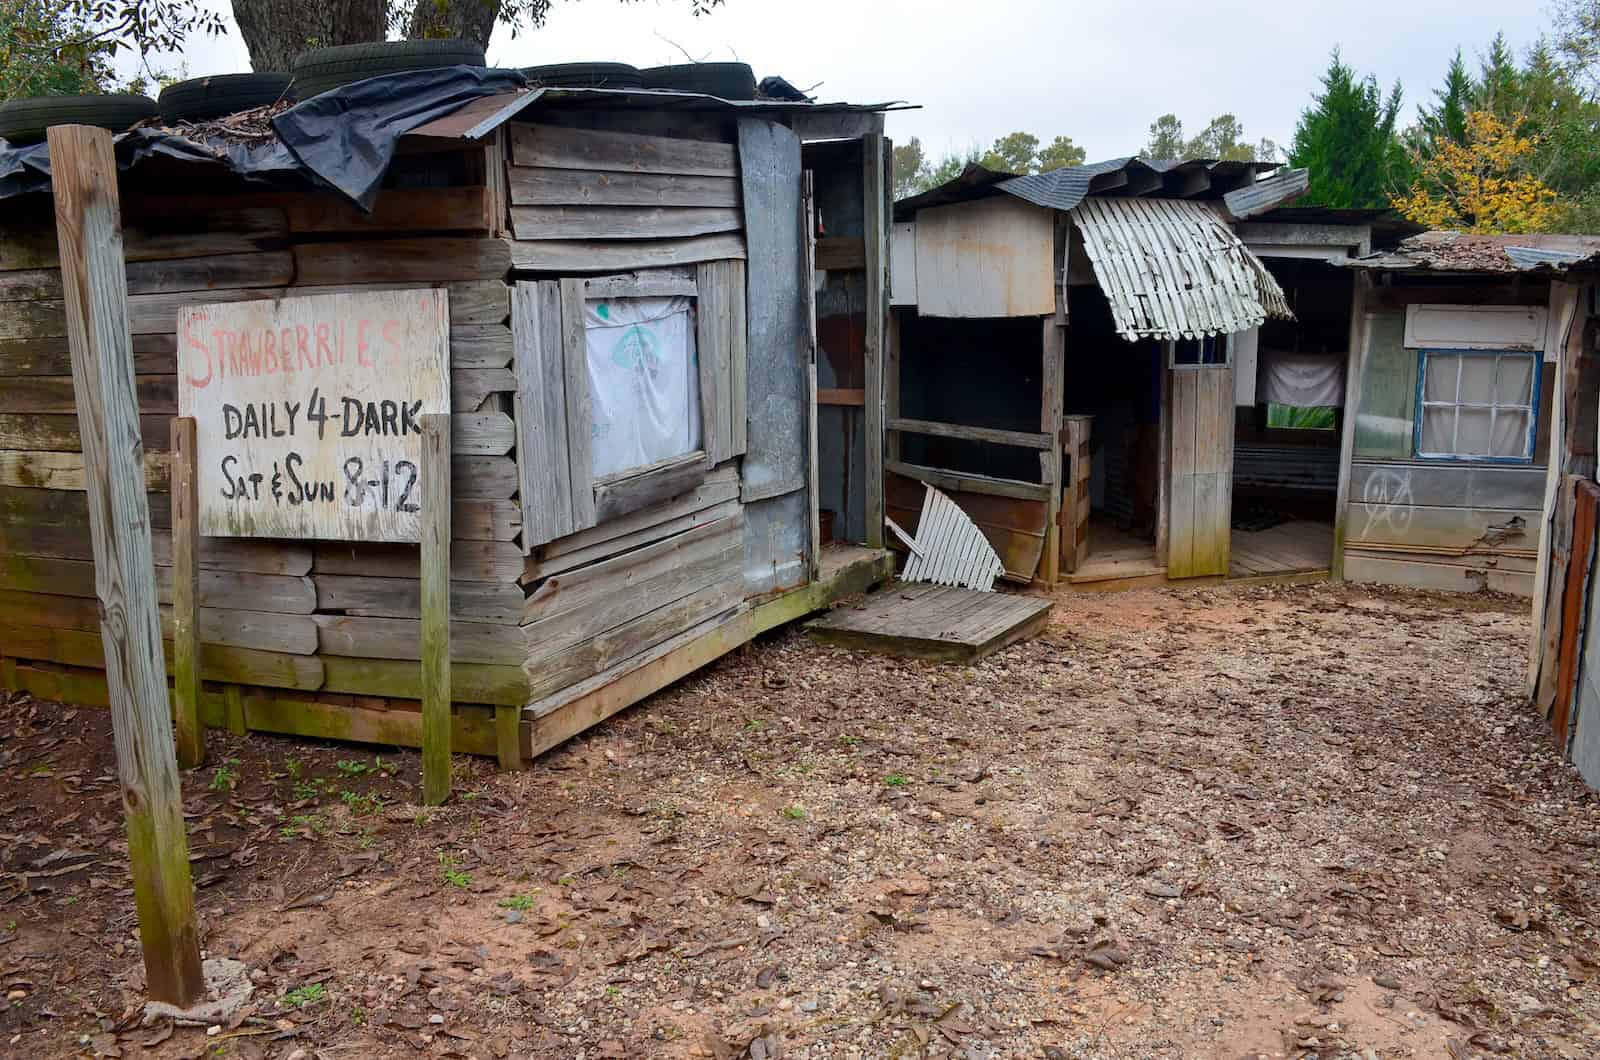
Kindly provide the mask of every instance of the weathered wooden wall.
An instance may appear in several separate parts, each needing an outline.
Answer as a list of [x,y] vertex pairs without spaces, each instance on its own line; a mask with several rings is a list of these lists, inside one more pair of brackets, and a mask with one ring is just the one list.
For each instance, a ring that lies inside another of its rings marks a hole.
[[[520,629],[522,557],[510,393],[514,390],[505,243],[490,236],[484,187],[385,191],[372,218],[323,195],[279,193],[170,197],[130,191],[123,196],[130,315],[159,584],[170,578],[167,420],[177,413],[175,315],[180,305],[422,285],[447,287],[450,295],[454,502],[454,645],[464,750],[492,751],[489,707],[527,701],[526,642]],[[200,549],[199,621],[209,721],[228,722],[230,712],[251,727],[396,742],[416,728],[420,590],[417,547],[205,538]],[[54,236],[41,211],[19,202],[0,219],[0,644],[4,684],[90,703],[103,698],[93,570],[84,524],[83,470],[67,353]]]
[[[1528,464],[1479,463],[1420,459],[1413,455],[1419,349],[1407,345],[1407,305],[1464,303],[1457,317],[1504,307],[1506,318],[1522,325],[1516,332],[1522,342],[1543,343],[1542,330],[1529,331],[1528,320],[1546,321],[1547,287],[1515,289],[1507,282],[1500,288],[1477,289],[1454,296],[1449,288],[1386,288],[1373,292],[1366,308],[1360,402],[1353,419],[1354,443],[1344,523],[1344,575],[1350,580],[1459,591],[1493,590],[1532,595],[1549,450],[1549,411],[1555,383],[1554,363],[1543,362],[1534,460]],[[1427,314],[1428,323],[1446,328],[1453,314],[1440,311]],[[1436,341],[1443,333],[1423,336]]]
[[[744,130],[760,157],[741,163],[740,122],[692,114],[553,111],[503,130],[464,172],[478,172],[481,185],[386,190],[368,217],[323,194],[124,194],[130,309],[159,584],[170,584],[169,419],[177,413],[175,316],[180,305],[352,290],[447,286],[451,313],[452,476],[451,643],[455,749],[495,754],[497,711],[517,710],[520,751],[537,752],[776,623],[827,603],[816,586],[772,600],[808,580],[804,416],[780,416],[800,386],[798,217],[799,149],[792,132],[760,121]],[[203,721],[212,725],[417,746],[420,737],[420,584],[416,545],[203,538],[198,552]],[[0,685],[91,705],[106,701],[79,446],[52,229],[34,221],[38,204],[19,203],[0,216]],[[686,459],[600,480],[591,476],[584,415],[583,300],[655,293],[695,298],[705,448]],[[834,579],[841,591],[858,591],[884,570],[878,557]],[[746,283],[746,208],[763,234]],[[162,588],[163,620],[171,630],[170,588]]]

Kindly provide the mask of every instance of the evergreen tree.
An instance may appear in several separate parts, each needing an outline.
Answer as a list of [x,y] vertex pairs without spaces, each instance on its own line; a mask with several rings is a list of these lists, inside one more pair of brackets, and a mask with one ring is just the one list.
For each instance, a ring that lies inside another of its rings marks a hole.
[[1467,143],[1466,115],[1478,98],[1477,86],[1468,72],[1459,47],[1449,67],[1443,88],[1434,90],[1435,105],[1420,108],[1419,127],[1422,134],[1430,141],[1448,140],[1459,145]]
[[907,197],[923,189],[929,170],[929,165],[919,138],[912,136],[905,143],[895,145],[893,149],[894,195],[896,199]]
[[1313,105],[1302,112],[1289,153],[1290,165],[1310,170],[1310,190],[1303,202],[1334,207],[1382,208],[1389,205],[1391,189],[1409,185],[1407,161],[1394,128],[1401,105],[1401,86],[1397,83],[1385,97],[1372,76],[1359,77],[1352,68],[1343,63],[1336,48],[1322,80],[1323,91],[1313,97]]

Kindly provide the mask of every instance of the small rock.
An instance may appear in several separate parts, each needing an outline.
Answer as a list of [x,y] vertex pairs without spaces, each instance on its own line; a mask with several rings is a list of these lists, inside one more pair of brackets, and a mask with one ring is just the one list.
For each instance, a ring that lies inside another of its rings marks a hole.
[[819,1002],[814,999],[807,999],[799,1004],[800,1010],[808,1013],[815,1012],[819,1007]]
[[214,1024],[206,1027],[206,1035],[209,1037],[214,1037],[220,1035],[222,1028],[220,1024]]
[[441,1025],[446,1021],[443,1015],[435,1013],[429,1016],[429,1024]]
[[506,924],[516,924],[522,922],[523,918],[522,912],[514,909],[506,912],[504,918]]
[[1383,974],[1373,975],[1372,980],[1374,984],[1382,988],[1392,990],[1397,990],[1401,989],[1401,985],[1400,981],[1391,975]]

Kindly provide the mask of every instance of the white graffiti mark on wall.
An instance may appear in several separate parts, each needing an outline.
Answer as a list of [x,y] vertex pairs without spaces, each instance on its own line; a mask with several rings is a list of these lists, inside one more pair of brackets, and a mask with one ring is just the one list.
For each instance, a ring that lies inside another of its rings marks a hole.
[[1376,469],[1369,474],[1364,485],[1362,499],[1366,506],[1367,524],[1363,537],[1370,536],[1374,530],[1385,528],[1399,537],[1406,537],[1412,522],[1414,505],[1410,472],[1384,469]]

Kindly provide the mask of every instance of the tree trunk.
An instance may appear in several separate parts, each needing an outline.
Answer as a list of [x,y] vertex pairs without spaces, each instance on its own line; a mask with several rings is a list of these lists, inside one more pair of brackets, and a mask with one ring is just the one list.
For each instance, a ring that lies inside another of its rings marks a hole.
[[[461,38],[486,50],[500,10],[500,0],[416,0],[407,30],[408,39],[431,38]],[[542,5],[535,3],[535,7],[548,7],[547,3]]]
[[295,57],[311,48],[385,40],[387,35],[385,0],[232,0],[233,12],[241,34],[250,54],[252,68],[257,72],[290,71]]

